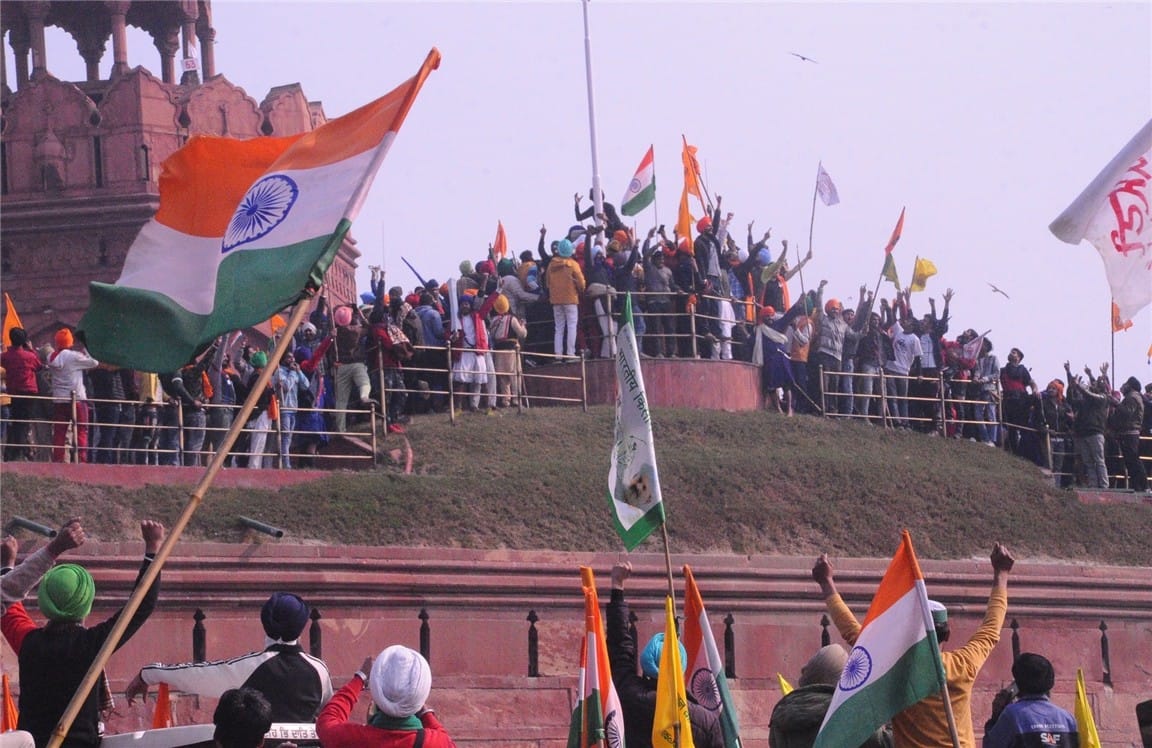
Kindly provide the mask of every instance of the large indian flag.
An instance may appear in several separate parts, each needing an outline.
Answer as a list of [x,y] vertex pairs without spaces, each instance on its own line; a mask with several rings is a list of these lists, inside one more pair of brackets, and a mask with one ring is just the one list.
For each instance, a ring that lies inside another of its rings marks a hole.
[[738,721],[721,659],[701,596],[689,566],[684,564],[685,592],[683,634],[682,639],[687,653],[687,688],[698,704],[718,715],[721,724],[726,748],[738,748],[741,744]]
[[621,203],[621,212],[627,216],[634,216],[654,202],[655,191],[653,147],[650,146],[629,184]]
[[616,748],[624,745],[624,729],[622,708],[612,679],[605,637],[593,572],[590,567],[581,567],[582,587],[585,599],[585,635],[581,652],[581,663],[579,679],[579,700],[573,711],[567,748]]
[[440,53],[433,49],[416,75],[384,97],[307,133],[289,137],[242,140],[197,136],[164,162],[160,183],[160,208],[132,244],[116,284],[91,283],[89,308],[81,322],[91,353],[101,361],[153,372],[175,371],[222,333],[257,324],[299,299],[306,288],[317,289],[363,203],[374,177],[427,76],[439,65]]
[[815,743],[815,748],[837,748],[860,745],[879,727],[905,708],[942,689],[945,676],[923,579],[908,532],[904,530],[901,544],[884,575],[844,669]]
[[629,552],[638,546],[665,518],[655,456],[651,419],[645,392],[633,322],[631,294],[627,294],[617,334],[616,374],[617,378],[617,395],[614,437],[608,481],[608,497],[617,531]]

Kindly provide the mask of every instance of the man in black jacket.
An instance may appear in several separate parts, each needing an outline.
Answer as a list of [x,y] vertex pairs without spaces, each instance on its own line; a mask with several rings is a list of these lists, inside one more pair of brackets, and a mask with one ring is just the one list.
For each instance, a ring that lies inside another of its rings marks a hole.
[[[47,745],[59,721],[122,612],[118,611],[104,621],[87,629],[82,623],[90,612],[95,593],[95,584],[86,570],[74,563],[55,566],[43,579],[38,592],[40,610],[50,619],[44,627],[37,627],[20,602],[8,608],[2,619],[3,634],[18,657],[21,686],[18,729],[32,733],[38,748]],[[67,748],[99,745],[99,689],[93,688],[83,703],[62,744]],[[145,519],[141,524],[141,533],[145,543],[145,555],[136,584],[140,581],[163,542],[165,531],[161,523]],[[132,617],[117,646],[123,646],[148,618],[154,609],[159,591],[158,575]]]
[[[611,572],[611,597],[607,608],[606,629],[607,646],[613,679],[622,706],[625,729],[625,744],[632,748],[651,748],[657,692],[656,688],[660,651],[650,643],[643,658],[643,675],[637,675],[637,659],[636,644],[629,634],[629,608],[624,598],[624,585],[631,572],[631,563],[624,562],[615,564]],[[717,714],[690,700],[688,706],[694,745],[698,748],[724,748],[722,728]]]

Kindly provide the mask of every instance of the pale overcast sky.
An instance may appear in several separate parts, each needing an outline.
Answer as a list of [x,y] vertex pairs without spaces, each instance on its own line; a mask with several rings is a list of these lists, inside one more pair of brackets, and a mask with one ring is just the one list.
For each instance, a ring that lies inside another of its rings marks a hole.
[[[1111,358],[1110,298],[1100,258],[1089,243],[1074,248],[1055,239],[1046,227],[1152,115],[1152,3],[689,3],[596,1],[590,6],[600,169],[607,200],[617,204],[646,147],[654,144],[659,222],[672,226],[681,191],[680,136],[697,146],[711,193],[721,194],[742,239],[748,220],[773,231],[773,255],[783,238],[806,250],[816,167],[821,160],[840,191],[840,205],[816,208],[813,262],[803,272],[807,288],[828,278],[830,294],[854,305],[861,283],[874,288],[888,237],[904,205],[908,216],[896,255],[901,281],[908,282],[916,255],[931,259],[940,271],[912,301],[918,312],[948,287],[955,289],[952,332],[989,329],[1002,365],[1011,346],[1019,346],[1038,381],[1060,376],[1067,357],[1076,369]],[[334,118],[386,92],[415,72],[430,47],[438,46],[444,58],[417,101],[353,229],[363,255],[362,282],[366,287],[367,264],[384,264],[391,281],[410,288],[416,280],[399,259],[406,256],[424,275],[444,281],[463,259],[480,260],[502,219],[515,252],[534,248],[542,222],[555,239],[573,222],[572,195],[592,184],[580,2],[262,3],[215,0],[217,70],[260,101],[272,86],[296,82]],[[1130,330],[1115,337],[1118,375],[1152,379],[1145,355],[1152,340],[1152,310],[1145,308]],[[83,77],[75,47],[52,29],[49,68],[64,80]],[[134,32],[129,61],[158,71],[155,49]],[[657,219],[651,207],[635,219],[644,233]],[[992,282],[1012,298],[992,293]]]

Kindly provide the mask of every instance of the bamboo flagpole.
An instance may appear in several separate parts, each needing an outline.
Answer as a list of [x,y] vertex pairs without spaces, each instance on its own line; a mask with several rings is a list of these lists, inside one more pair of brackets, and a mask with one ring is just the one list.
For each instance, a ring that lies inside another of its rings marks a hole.
[[[813,252],[814,222],[815,216],[816,202],[819,190],[819,176],[814,185],[811,209],[808,251]],[[801,260],[802,258],[798,246],[796,250],[797,255],[798,271],[801,287],[802,297],[806,291]]]
[[283,354],[291,345],[294,333],[308,311],[312,296],[310,292],[297,302],[289,321],[266,366],[260,373],[255,383],[201,479],[193,491],[182,513],[170,530],[159,550],[117,618],[116,622],[65,710],[48,743],[48,748],[60,748],[89,693],[96,683],[146,594],[159,575],[162,568],[221,469],[261,394],[267,386]]

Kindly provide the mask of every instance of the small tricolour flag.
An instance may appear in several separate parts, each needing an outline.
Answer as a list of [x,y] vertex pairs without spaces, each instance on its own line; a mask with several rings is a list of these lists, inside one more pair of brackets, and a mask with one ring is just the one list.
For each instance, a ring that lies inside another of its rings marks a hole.
[[837,189],[830,176],[821,164],[818,164],[818,171],[816,183],[816,191],[823,203],[827,206],[833,206],[840,202]]
[[942,689],[945,683],[945,675],[929,607],[925,584],[912,545],[910,534],[904,530],[901,543],[878,588],[855,644],[848,658],[816,740],[814,748],[835,748],[860,745],[879,727],[905,708]]
[[680,657],[672,597],[666,596],[666,622],[656,687],[656,700],[652,731],[652,748],[694,748],[684,679],[683,666]]
[[623,712],[611,675],[605,637],[592,568],[581,566],[581,577],[585,603],[585,635],[581,649],[581,663],[579,681],[579,700],[572,714],[567,748],[615,748],[624,744]]
[[621,213],[627,216],[634,216],[654,202],[655,192],[653,147],[650,146],[630,182],[621,202]]
[[655,455],[650,413],[648,407],[634,329],[631,294],[627,294],[618,332],[616,364],[617,392],[614,437],[608,481],[608,499],[613,512],[615,527],[628,550],[632,550],[665,521],[665,517]]
[[682,638],[687,657],[687,688],[697,703],[717,715],[721,724],[726,748],[737,748],[741,745],[739,724],[721,659],[702,599],[689,566],[684,564],[685,592],[683,634]]
[[1069,244],[1077,244],[1087,238],[1101,256],[1113,298],[1123,319],[1132,320],[1140,310],[1152,303],[1152,120],[1150,120],[1104,168],[1072,203],[1048,227],[1056,237]]
[[362,205],[376,173],[429,73],[439,65],[440,53],[433,49],[416,75],[380,99],[304,134],[278,138],[260,137],[247,140],[197,136],[165,161],[160,181],[160,208],[131,245],[120,278],[115,284],[91,283],[91,305],[81,322],[91,354],[104,362],[151,372],[174,372],[220,334],[258,324],[298,300],[308,286],[318,288]]

